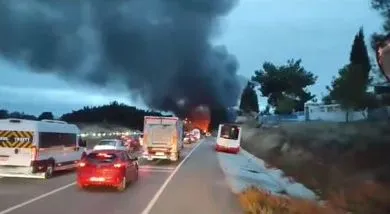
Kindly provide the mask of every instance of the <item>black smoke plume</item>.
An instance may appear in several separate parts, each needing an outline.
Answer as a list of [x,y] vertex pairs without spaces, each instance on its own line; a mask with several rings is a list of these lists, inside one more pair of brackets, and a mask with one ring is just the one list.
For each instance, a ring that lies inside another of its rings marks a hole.
[[223,46],[212,46],[211,41],[219,32],[219,20],[235,6],[237,0],[42,0],[0,0],[0,54],[7,60],[26,63],[36,72],[55,72],[67,79],[93,83],[104,86],[107,82],[120,80],[126,84],[131,94],[137,94],[150,108],[179,113],[200,105],[205,105],[211,108],[232,106],[236,105],[241,88],[238,81],[236,72],[238,64],[234,56],[230,55]]

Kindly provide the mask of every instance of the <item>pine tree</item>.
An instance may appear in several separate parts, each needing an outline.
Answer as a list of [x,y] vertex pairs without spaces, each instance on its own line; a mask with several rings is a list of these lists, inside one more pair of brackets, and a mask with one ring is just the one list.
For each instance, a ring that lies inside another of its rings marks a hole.
[[345,66],[339,70],[339,77],[335,78],[332,82],[331,87],[328,87],[329,92],[329,99],[334,100],[341,104],[342,108],[346,110],[346,121],[348,121],[348,114],[350,110],[356,110],[365,108],[369,104],[366,102],[368,96],[367,91],[367,87],[370,81],[369,74],[371,69],[371,65],[369,59],[367,48],[365,44],[364,37],[363,29],[361,27],[359,31],[355,36],[350,55],[350,63]]
[[258,99],[257,94],[254,87],[254,84],[249,81],[248,82],[242,93],[241,98],[240,104],[239,108],[244,112],[248,113],[250,112],[254,112],[258,113],[259,111]]
[[354,39],[350,55],[350,64],[353,65],[357,66],[361,66],[361,70],[363,73],[361,74],[363,79],[364,79],[367,84],[366,83],[366,87],[369,82],[369,75],[372,67],[371,66],[370,59],[368,53],[367,47],[365,43],[365,40],[363,28],[361,27],[358,32]]

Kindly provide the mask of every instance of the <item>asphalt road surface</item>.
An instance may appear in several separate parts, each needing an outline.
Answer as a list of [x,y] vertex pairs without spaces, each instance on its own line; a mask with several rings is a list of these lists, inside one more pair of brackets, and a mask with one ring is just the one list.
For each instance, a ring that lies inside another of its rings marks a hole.
[[136,183],[130,184],[126,191],[119,193],[113,190],[107,189],[78,190],[75,185],[75,172],[62,173],[48,180],[13,178],[0,178],[0,214],[79,214],[83,213],[94,214],[184,214],[237,214],[241,213],[236,198],[227,185],[222,171],[219,165],[212,146],[212,137],[199,144],[187,145],[184,149],[182,158],[180,162],[172,163],[164,161],[156,161],[152,162],[140,161],[139,179]]

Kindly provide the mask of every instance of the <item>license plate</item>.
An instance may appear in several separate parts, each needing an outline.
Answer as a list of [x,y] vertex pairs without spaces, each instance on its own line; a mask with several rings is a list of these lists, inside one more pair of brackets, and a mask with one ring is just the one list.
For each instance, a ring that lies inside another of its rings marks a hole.
[[156,155],[159,156],[164,156],[166,154],[163,152],[156,152]]
[[99,182],[101,182],[105,181],[105,178],[97,177],[92,177],[91,176],[90,181]]
[[0,161],[4,162],[8,160],[10,158],[8,157],[0,157]]

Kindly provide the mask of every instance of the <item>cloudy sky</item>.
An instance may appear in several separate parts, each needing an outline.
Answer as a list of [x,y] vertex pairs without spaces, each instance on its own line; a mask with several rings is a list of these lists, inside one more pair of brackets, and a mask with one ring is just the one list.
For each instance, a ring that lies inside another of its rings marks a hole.
[[[278,64],[283,63],[292,58],[301,58],[305,67],[319,76],[318,83],[310,90],[321,97],[321,93],[325,92],[325,87],[337,73],[338,69],[348,62],[349,53],[353,38],[360,26],[363,26],[368,40],[370,34],[380,29],[381,19],[376,11],[370,10],[369,0],[288,0],[241,0],[239,4],[223,21],[222,34],[217,43],[225,44],[232,53],[236,55],[240,64],[239,73],[249,78],[255,70],[259,68],[265,60]],[[142,103],[138,101],[132,101],[130,97],[122,87],[109,87],[114,89],[95,88],[81,84],[70,84],[52,75],[45,75],[29,72],[27,68],[21,65],[17,66],[0,58],[1,77],[0,82],[0,108],[4,108],[34,114],[38,114],[44,111],[51,111],[58,115],[86,105],[95,105],[104,104],[114,100],[143,107]]]

